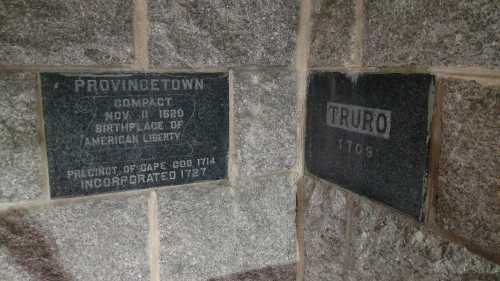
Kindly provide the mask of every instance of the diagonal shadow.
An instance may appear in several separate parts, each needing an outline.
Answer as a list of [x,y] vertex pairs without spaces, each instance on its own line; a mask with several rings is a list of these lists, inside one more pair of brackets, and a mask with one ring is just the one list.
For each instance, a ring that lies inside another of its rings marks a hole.
[[60,263],[57,254],[57,249],[55,243],[41,232],[34,221],[29,218],[27,211],[23,210],[10,210],[0,214],[0,248],[5,247],[13,258],[15,262],[36,280],[45,281],[69,281],[73,280],[72,275],[65,271],[63,267]]
[[242,272],[232,274],[225,276],[213,278],[208,279],[207,281],[272,281],[296,281],[296,266],[295,262],[290,264],[275,266],[270,266],[258,269]]

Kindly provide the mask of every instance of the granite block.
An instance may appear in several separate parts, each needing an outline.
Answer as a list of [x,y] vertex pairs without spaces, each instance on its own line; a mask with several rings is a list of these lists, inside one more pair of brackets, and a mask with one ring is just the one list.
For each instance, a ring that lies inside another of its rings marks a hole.
[[295,194],[292,179],[287,175],[261,178],[254,182],[247,181],[231,186],[225,184],[168,188],[159,192],[160,262],[160,276],[162,280],[193,281],[226,278],[231,276],[255,271],[259,272],[269,267],[288,265],[295,263]]
[[0,101],[0,159],[3,159],[0,163],[0,202],[10,202],[24,200],[34,199],[40,196],[42,192],[40,177],[41,153],[37,140],[37,125],[36,102],[36,77],[34,74],[22,73],[13,73],[9,74],[3,73],[0,76],[0,93],[2,97]]
[[391,210],[377,205],[359,197],[355,197],[353,210],[352,245],[353,263],[347,280],[416,280],[479,280],[474,278],[485,278],[489,280],[500,277],[500,266],[473,254],[463,247],[441,238]]
[[318,280],[344,280],[345,273],[344,262],[348,256],[348,239],[346,231],[347,223],[346,193],[321,180],[316,180],[306,176],[305,179],[305,189],[306,197],[304,237],[305,249],[305,280],[315,281]]
[[293,177],[285,174],[255,179],[250,179],[239,182],[234,189],[235,219],[237,244],[236,248],[239,253],[240,265],[243,270],[263,267],[269,265],[281,265],[294,263],[296,259],[295,218],[296,205],[295,200],[296,188]]
[[500,64],[500,2],[487,0],[470,1],[466,0],[444,0],[440,1],[428,0],[364,0],[366,15],[366,32],[364,40],[364,47],[363,62],[368,65],[401,65],[414,64],[428,66],[479,66],[493,68],[498,68]]
[[160,233],[160,280],[188,281],[206,280],[210,277],[221,276],[238,271],[238,260],[235,253],[236,235],[234,227],[234,212],[232,206],[232,195],[229,188],[225,186],[206,186],[201,187],[175,187],[159,193],[159,212],[158,216]]
[[133,0],[90,0],[86,1],[74,0],[22,0],[18,1],[0,1],[0,64],[42,64],[57,65],[62,64],[95,65],[118,64],[131,63],[133,56],[133,37],[132,32]]
[[0,280],[23,281],[49,280],[54,281],[102,281],[149,280],[149,263],[147,251],[148,224],[147,215],[147,197],[135,197],[83,202],[28,210],[20,209],[0,212]]
[[310,48],[310,66],[316,67],[327,66],[336,66],[347,65],[356,63],[353,56],[354,52],[355,6],[355,0],[313,0],[312,14],[311,16],[312,24]]
[[234,65],[289,65],[293,60],[298,22],[299,0],[274,0],[276,1],[256,0],[230,1],[218,0],[199,1],[183,0],[151,0],[149,4],[150,26],[149,57],[152,64],[156,66],[169,67],[208,67]]
[[296,93],[295,73],[287,70],[268,70],[266,71],[247,71],[235,72],[234,77],[235,129],[235,133],[237,174],[241,177],[245,177],[270,174],[274,172],[287,170],[295,165],[297,140]]
[[444,93],[444,101],[442,117],[441,156],[439,163],[439,185],[435,202],[436,216],[436,223],[444,229],[468,240],[500,259],[500,205],[496,193],[500,183],[498,175],[500,164],[500,158],[498,157],[500,134],[499,114],[500,110],[500,90],[483,86],[472,81],[448,80],[444,79],[440,81]]

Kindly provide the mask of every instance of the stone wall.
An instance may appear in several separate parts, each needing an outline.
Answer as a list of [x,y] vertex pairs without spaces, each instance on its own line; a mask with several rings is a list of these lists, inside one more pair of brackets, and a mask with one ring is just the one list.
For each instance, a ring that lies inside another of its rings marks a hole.
[[[498,161],[500,74],[500,5],[496,1],[338,0],[207,0],[199,1],[177,0],[0,0],[0,154],[2,158],[0,173],[0,280],[102,281],[123,280],[254,280],[500,280],[500,194],[498,176]],[[67,199],[50,199],[39,76],[43,72],[99,73],[118,72],[224,72],[229,74],[230,99],[229,168],[227,179],[179,186],[111,193]],[[422,224],[396,211],[313,176],[304,167],[305,104],[307,88],[307,73],[313,69],[345,72],[428,73],[436,75],[437,87],[431,146],[427,220]]]
[[[86,1],[72,0],[23,0],[19,1],[0,1],[0,82],[1,102],[0,143],[2,159],[0,181],[0,280],[86,280],[176,280],[267,280],[271,278],[295,280],[297,259],[295,221],[297,169],[297,147],[296,80],[294,62],[300,3],[291,1],[239,1],[95,0]],[[39,76],[43,72],[99,73],[108,72],[227,72],[230,80],[230,128],[229,176],[226,180],[65,199],[51,199],[49,195]]]
[[332,0],[312,0],[303,2],[310,27],[308,69],[347,72],[408,73],[428,73],[436,76],[436,97],[432,119],[432,132],[425,222],[420,223],[394,210],[311,175],[306,171],[299,189],[298,236],[304,235],[299,265],[304,271],[304,280],[500,280],[500,200],[498,174],[500,165],[498,154],[500,125],[498,121],[500,89],[498,33],[500,26],[500,5],[494,1],[460,1]]

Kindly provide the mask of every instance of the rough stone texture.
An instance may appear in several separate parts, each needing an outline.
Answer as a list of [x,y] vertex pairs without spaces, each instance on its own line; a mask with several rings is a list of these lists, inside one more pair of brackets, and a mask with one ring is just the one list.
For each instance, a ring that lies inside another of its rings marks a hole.
[[292,62],[295,45],[299,8],[299,0],[249,0],[237,1],[215,0],[200,1],[180,0],[150,0],[148,12],[150,19],[151,36],[149,44],[150,60],[153,65],[168,67],[202,67],[232,65],[252,65],[256,64],[273,65],[287,65]]
[[245,272],[232,274],[218,278],[212,278],[207,281],[296,281],[296,264],[290,264],[288,265],[266,267],[261,269],[252,270]]
[[435,201],[436,215],[436,222],[445,229],[473,242],[500,259],[500,206],[496,191],[500,184],[499,172],[500,166],[500,160],[498,156],[500,135],[500,124],[498,119],[500,111],[500,90],[484,87],[474,81],[442,80],[444,95],[441,157],[439,165],[440,169],[438,194]]
[[364,63],[370,65],[391,65],[412,64],[442,66],[482,66],[496,68],[500,67],[500,2],[487,0],[470,1],[466,0],[444,0],[440,1],[430,0],[365,0],[365,7],[367,18],[367,23],[364,50]]
[[346,195],[342,190],[333,188],[328,184],[322,181],[316,180],[306,177],[305,182],[306,203],[305,212],[305,225],[304,232],[305,254],[305,280],[311,281],[320,280],[343,280],[345,274],[343,265],[348,253],[348,239],[346,235],[347,220]]
[[[325,280],[339,280],[358,281],[379,280],[390,281],[409,280],[414,281],[427,280],[453,281],[460,280],[496,280],[500,279],[500,265],[496,265],[471,253],[463,247],[445,240],[415,224],[415,222],[393,211],[354,194],[343,191],[335,186],[320,180],[306,178],[305,250],[306,254],[306,281]],[[352,211],[347,208],[351,199]]]
[[36,281],[40,280],[55,281],[125,281],[149,280],[149,267],[147,249],[148,226],[147,213],[147,201],[145,197],[137,198],[124,198],[77,203],[30,210],[14,210],[0,213],[0,280],[23,281]]
[[313,0],[311,41],[310,50],[310,65],[314,67],[323,66],[334,66],[350,64],[354,63],[352,58],[353,50],[353,36],[355,21],[355,0]]
[[130,63],[133,56],[132,21],[133,5],[132,0],[90,0],[86,1],[74,0],[20,0],[18,1],[0,1],[0,64],[74,64],[93,65]]
[[206,280],[232,274],[261,269],[265,267],[295,263],[295,187],[292,176],[282,175],[251,181],[239,182],[236,186],[212,185],[193,187],[178,187],[165,190],[159,193],[160,257],[161,280],[189,281]]
[[393,211],[380,206],[361,198],[354,198],[352,251],[354,258],[349,275],[348,281],[379,280],[409,280],[413,281],[428,280],[441,280],[445,281],[466,280],[498,280],[500,276],[500,266],[489,262],[482,258],[471,253],[463,247],[444,240],[417,226],[413,222],[402,217]]
[[233,221],[230,190],[222,185],[213,187],[205,187],[173,188],[159,193],[159,213],[158,217],[160,230],[160,280],[192,281],[199,280],[205,280],[212,276],[220,276],[234,271],[237,267],[237,260],[234,253],[235,233],[233,227]]
[[36,96],[35,92],[36,86],[36,76],[32,74],[22,73],[10,74],[0,73],[0,94],[3,96],[0,100],[0,160],[0,202],[9,202],[13,201],[34,199],[41,195],[40,169],[41,155],[40,149],[37,142],[37,137]]
[[235,73],[234,84],[236,159],[238,175],[244,177],[268,174],[279,171],[283,171],[294,166],[296,159],[296,128],[297,124],[296,111],[296,85],[294,72],[286,70],[270,70],[266,71],[244,71]]
[[296,241],[295,237],[296,193],[295,179],[293,175],[282,174],[258,179],[250,179],[241,181],[233,188],[234,196],[233,203],[235,210],[234,223],[237,241],[236,248],[239,253],[240,265],[243,270],[258,268],[262,268],[269,265],[281,265],[296,262],[295,253]]

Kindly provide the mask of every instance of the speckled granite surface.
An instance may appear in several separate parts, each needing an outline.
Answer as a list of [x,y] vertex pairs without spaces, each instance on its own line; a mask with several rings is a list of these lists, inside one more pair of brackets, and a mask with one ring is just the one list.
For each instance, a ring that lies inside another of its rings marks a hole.
[[439,186],[435,203],[437,224],[443,228],[472,242],[489,252],[500,260],[500,199],[496,193],[500,184],[499,172],[500,168],[499,146],[500,134],[499,116],[500,112],[500,90],[483,86],[474,81],[448,80],[442,80],[444,95],[441,158],[439,164]]
[[480,66],[499,69],[500,63],[500,32],[500,2],[487,0],[443,0],[439,1],[429,0],[364,0],[365,5],[366,23],[364,46],[363,62],[368,65],[406,65],[410,64],[440,66]]
[[5,202],[12,202],[24,200],[36,199],[42,195],[41,178],[41,152],[38,144],[37,133],[36,96],[36,75],[31,73],[0,73],[0,93],[2,96],[0,103],[0,159],[0,203]]
[[471,253],[465,248],[444,239],[436,234],[425,229],[414,221],[388,208],[352,193],[344,191],[336,186],[315,178],[306,178],[305,250],[306,260],[305,280],[311,281],[328,280],[347,280],[352,281],[385,280],[389,281],[406,280],[416,281],[425,280],[453,281],[458,280],[498,280],[500,276],[500,266]]
[[234,65],[287,65],[292,62],[295,46],[299,9],[299,0],[276,0],[272,1],[258,0],[230,1],[217,0],[201,1],[173,0],[150,0],[149,5],[150,26],[151,34],[149,45],[150,60],[154,66],[171,67],[208,67]]
[[58,65],[62,64],[85,65],[102,65],[130,63],[133,58],[132,20],[133,12],[133,0],[127,0],[16,0],[16,1],[0,1],[0,64],[39,64]]

